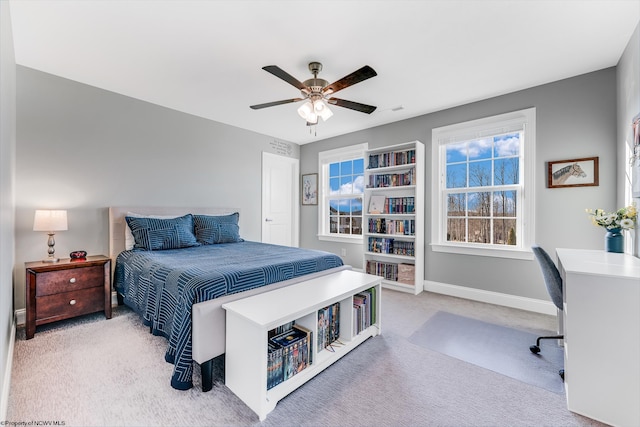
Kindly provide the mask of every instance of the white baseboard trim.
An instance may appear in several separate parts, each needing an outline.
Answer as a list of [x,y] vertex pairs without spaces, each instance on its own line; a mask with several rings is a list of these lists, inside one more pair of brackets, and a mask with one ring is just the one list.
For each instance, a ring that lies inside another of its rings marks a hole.
[[557,309],[553,303],[549,301],[540,300],[478,289],[461,286],[429,281],[424,281],[424,290],[431,292],[477,301],[529,311],[544,314],[553,315],[557,315]]
[[[26,321],[26,309],[17,309],[19,310],[15,310],[15,314],[16,324],[17,326],[21,326],[25,325]],[[117,306],[118,303],[117,298],[117,292],[113,291],[111,296],[111,300],[112,306],[113,307]]]
[[17,326],[24,326],[26,323],[26,309],[17,309],[19,310],[15,310],[16,327]]
[[12,370],[13,357],[15,344],[16,332],[16,321],[15,316],[11,327],[11,334],[9,344],[7,351],[7,359],[4,372],[1,397],[0,402],[0,420],[7,420],[8,404]]

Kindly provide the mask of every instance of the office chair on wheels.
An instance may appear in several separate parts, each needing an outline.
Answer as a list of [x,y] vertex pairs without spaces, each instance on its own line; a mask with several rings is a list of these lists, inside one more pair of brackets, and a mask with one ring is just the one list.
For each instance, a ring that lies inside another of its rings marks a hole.
[[[537,245],[532,245],[532,249],[541,268],[543,276],[548,293],[556,307],[561,311],[563,310],[563,283],[559,272],[553,261],[544,249]],[[531,345],[529,349],[532,353],[537,354],[541,351],[540,346],[540,341],[546,339],[563,339],[564,335],[556,335],[552,336],[542,336],[537,338],[535,345]],[[559,374],[564,381],[564,369],[560,369]]]

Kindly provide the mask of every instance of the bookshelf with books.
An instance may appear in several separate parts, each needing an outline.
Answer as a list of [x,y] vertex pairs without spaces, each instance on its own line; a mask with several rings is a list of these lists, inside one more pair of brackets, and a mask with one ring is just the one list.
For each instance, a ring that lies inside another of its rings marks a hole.
[[424,199],[425,171],[424,146],[419,140],[406,143],[372,149],[365,152],[365,185],[363,210],[364,272],[382,277],[382,287],[416,294],[422,292],[424,273]]
[[367,339],[381,333],[380,293],[381,289],[381,277],[346,269],[324,276],[319,277],[222,305],[226,312],[226,337],[225,384],[257,414],[262,422],[275,407],[277,402],[318,374]]

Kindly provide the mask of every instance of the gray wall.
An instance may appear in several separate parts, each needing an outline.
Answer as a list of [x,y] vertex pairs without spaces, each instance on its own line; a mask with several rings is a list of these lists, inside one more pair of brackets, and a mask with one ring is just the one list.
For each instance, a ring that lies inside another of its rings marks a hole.
[[2,395],[0,399],[0,419],[6,418],[6,400],[8,396],[2,386],[8,385],[11,373],[6,370],[7,363],[10,358],[9,352],[13,325],[13,297],[12,276],[14,256],[14,182],[16,131],[15,119],[16,113],[16,92],[15,59],[8,1],[0,1],[0,391]]
[[[633,153],[633,137],[631,123],[633,118],[640,113],[640,24],[638,24],[616,68],[617,74],[617,112],[618,120],[617,124],[618,164],[619,172],[627,169],[629,162],[627,154],[627,145]],[[618,207],[628,204],[629,200],[625,194],[624,187],[630,187],[630,176],[618,173]],[[640,256],[640,238],[638,234],[640,227],[636,225],[635,241],[633,245],[636,256]],[[640,198],[635,198],[636,205],[640,208]],[[629,236],[630,232],[625,234]]]
[[[425,280],[544,300],[549,300],[539,269],[535,261],[494,258],[433,252],[430,248],[431,152],[431,132],[433,128],[536,106],[537,126],[535,197],[536,241],[553,254],[554,248],[565,247],[603,249],[604,231],[591,224],[585,212],[586,208],[616,209],[616,71],[615,67],[446,110],[306,145],[301,146],[301,173],[318,172],[318,152],[334,148],[365,142],[372,148],[419,139],[425,144],[426,151]],[[554,189],[546,189],[546,161],[578,158],[598,156],[600,164],[600,186]],[[316,241],[318,214],[316,207],[304,207],[301,211],[301,246],[328,250],[338,254],[340,248],[347,248],[347,262],[362,267],[362,246]]]
[[242,237],[249,240],[261,240],[261,152],[281,153],[280,143],[290,146],[290,157],[299,158],[299,146],[285,141],[276,141],[270,137],[186,114],[24,67],[17,66],[17,117],[15,297],[16,310],[24,307],[24,262],[46,258],[46,234],[32,231],[34,210],[40,208],[68,209],[69,231],[56,233],[56,254],[66,257],[71,250],[85,250],[90,254],[108,254],[108,207],[128,205],[163,206],[207,206],[236,207],[241,210],[240,224]]

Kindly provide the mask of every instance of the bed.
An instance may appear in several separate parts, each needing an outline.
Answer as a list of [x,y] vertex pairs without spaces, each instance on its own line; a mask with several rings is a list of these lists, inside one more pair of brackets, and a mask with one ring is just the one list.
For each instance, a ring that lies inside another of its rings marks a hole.
[[[238,209],[189,208],[111,207],[109,211],[110,254],[114,267],[114,288],[118,293],[118,299],[138,313],[153,334],[166,337],[168,342],[165,360],[174,364],[171,382],[173,388],[184,390],[191,388],[194,362],[201,367],[203,392],[212,389],[212,360],[225,353],[225,313],[221,306],[227,302],[286,286],[323,275],[330,281],[331,274],[348,268],[337,255],[326,252],[272,245],[243,240],[239,234]],[[153,238],[157,223],[159,228],[171,226],[172,237]],[[193,236],[199,235],[195,242],[187,231],[190,226],[194,228]]]

